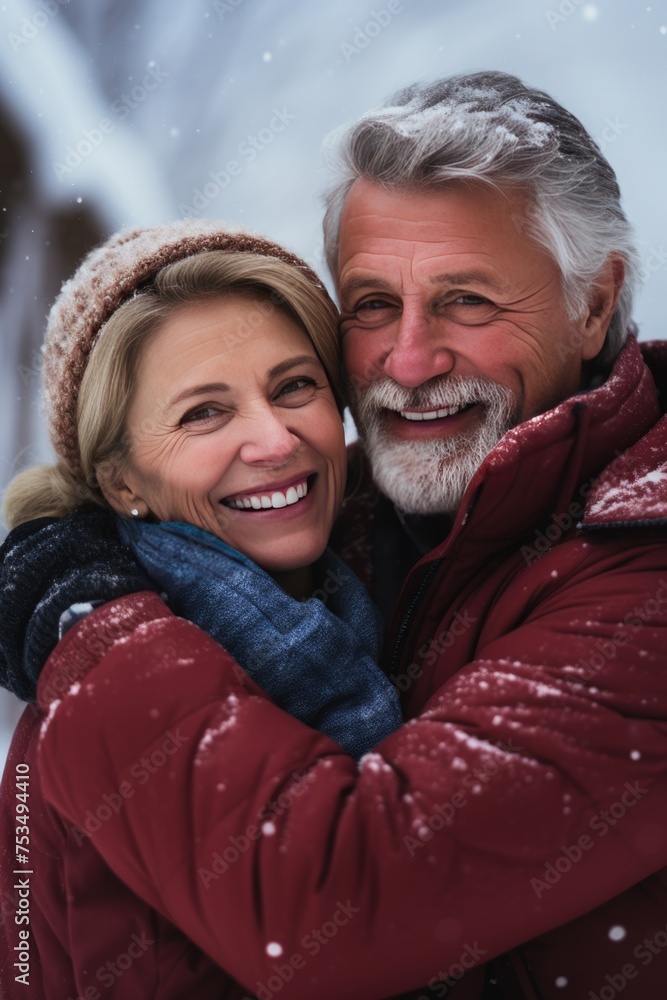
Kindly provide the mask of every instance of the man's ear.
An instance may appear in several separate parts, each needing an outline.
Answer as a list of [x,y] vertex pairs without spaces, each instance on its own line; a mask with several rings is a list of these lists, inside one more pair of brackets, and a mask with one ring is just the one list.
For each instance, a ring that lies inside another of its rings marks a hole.
[[616,308],[625,277],[625,262],[620,256],[610,255],[592,287],[589,294],[587,311],[584,315],[584,327],[583,331],[585,339],[582,346],[582,360],[587,361],[595,358],[602,349],[610,323]]
[[[139,497],[135,493],[126,482],[123,474],[124,470],[115,462],[103,462],[95,468],[96,481],[106,500],[115,511],[122,516],[128,517],[133,516],[146,517],[149,512],[148,505]],[[136,510],[138,514],[132,514]]]

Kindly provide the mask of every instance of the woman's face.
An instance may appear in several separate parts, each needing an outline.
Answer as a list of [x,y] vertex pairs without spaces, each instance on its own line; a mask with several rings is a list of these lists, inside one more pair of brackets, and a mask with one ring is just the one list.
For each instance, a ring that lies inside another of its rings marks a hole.
[[268,301],[238,297],[182,306],[148,341],[139,358],[135,393],[127,419],[132,452],[123,474],[124,485],[134,498],[123,504],[125,514],[141,504],[140,514],[151,513],[160,521],[185,521],[211,532],[270,572],[287,571],[309,565],[322,554],[343,496],[346,463],[342,423],[331,388],[310,339],[298,323]]

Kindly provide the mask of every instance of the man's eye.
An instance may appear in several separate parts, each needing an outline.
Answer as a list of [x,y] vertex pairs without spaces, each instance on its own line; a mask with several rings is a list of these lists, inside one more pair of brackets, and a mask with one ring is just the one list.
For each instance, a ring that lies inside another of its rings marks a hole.
[[356,326],[369,328],[382,327],[392,320],[398,307],[392,302],[384,299],[369,297],[351,306],[349,310],[343,310],[342,315],[341,329],[343,333]]
[[373,322],[383,320],[395,307],[393,303],[384,299],[374,298],[369,298],[361,302],[351,310],[351,315],[364,322]]
[[389,308],[389,304],[385,300],[375,299],[370,299],[362,302],[355,308],[357,312],[365,310],[374,311],[385,308]]
[[441,308],[441,314],[456,323],[463,326],[480,326],[493,322],[497,317],[499,311],[497,305],[484,297],[473,293],[460,293],[456,297],[443,302]]
[[454,304],[459,305],[477,306],[478,305],[490,305],[489,301],[483,297],[472,294],[465,294],[458,297],[454,300]]

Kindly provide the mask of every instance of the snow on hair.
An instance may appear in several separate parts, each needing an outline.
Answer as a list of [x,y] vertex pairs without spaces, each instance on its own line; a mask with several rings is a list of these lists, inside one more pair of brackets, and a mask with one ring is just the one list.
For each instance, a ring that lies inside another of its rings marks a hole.
[[517,224],[552,256],[561,271],[564,296],[571,319],[582,314],[588,295],[611,253],[625,261],[625,282],[598,362],[609,366],[619,352],[628,332],[636,330],[631,320],[633,294],[638,278],[638,258],[630,225],[620,205],[620,191],[614,171],[580,121],[544,92],[527,87],[516,77],[498,72],[483,72],[449,77],[429,84],[417,84],[400,91],[380,110],[368,113],[326,144],[340,179],[328,194],[324,228],[324,242],[328,266],[336,278],[341,215],[348,191],[355,180],[362,177],[389,188],[430,188],[455,181],[484,182],[501,189],[517,184],[530,195],[530,217],[517,219]]

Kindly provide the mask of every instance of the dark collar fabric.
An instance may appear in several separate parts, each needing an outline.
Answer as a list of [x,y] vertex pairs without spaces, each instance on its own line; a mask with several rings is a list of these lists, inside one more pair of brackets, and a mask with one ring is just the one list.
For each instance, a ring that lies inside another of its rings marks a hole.
[[20,525],[9,534],[0,550],[0,684],[23,701],[35,701],[37,681],[44,662],[58,641],[60,615],[71,605],[81,602],[107,601],[126,594],[155,588],[146,578],[128,546],[117,535],[114,514],[93,505],[76,510],[66,518],[42,518]]

